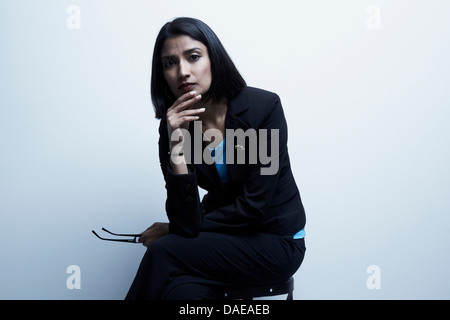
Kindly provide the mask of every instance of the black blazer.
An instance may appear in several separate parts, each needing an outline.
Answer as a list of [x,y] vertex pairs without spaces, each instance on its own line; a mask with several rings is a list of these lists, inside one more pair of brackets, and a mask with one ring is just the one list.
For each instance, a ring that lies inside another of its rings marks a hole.
[[[276,94],[252,87],[245,87],[239,96],[229,101],[225,125],[226,129],[246,129],[253,128],[258,133],[258,129],[279,129],[279,135],[265,135],[258,138],[268,137],[267,145],[270,153],[270,139],[279,138],[279,168],[274,175],[262,175],[260,171],[261,167],[270,167],[271,163],[264,165],[259,161],[255,164],[250,163],[248,140],[245,146],[237,148],[234,153],[234,164],[227,164],[228,174],[228,181],[223,185],[214,164],[209,165],[203,161],[199,164],[188,164],[188,174],[177,175],[170,168],[169,142],[166,117],[161,119],[159,130],[159,158],[167,189],[166,209],[169,220],[169,232],[193,238],[201,231],[232,233],[268,232],[283,236],[292,236],[305,226],[305,214],[300,195],[291,170],[287,146],[287,126],[280,100]],[[246,163],[238,164],[237,157],[239,152],[245,152]],[[199,198],[198,186],[208,191],[201,201]],[[194,139],[191,139],[191,146],[185,144],[184,149],[190,148],[193,156]],[[189,130],[194,138],[193,124],[191,121]],[[202,151],[209,143],[203,142]]]

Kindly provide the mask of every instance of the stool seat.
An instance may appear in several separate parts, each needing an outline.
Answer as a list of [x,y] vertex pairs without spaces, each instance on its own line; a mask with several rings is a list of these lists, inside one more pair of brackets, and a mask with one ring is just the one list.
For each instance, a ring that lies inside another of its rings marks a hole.
[[269,285],[249,286],[242,287],[238,286],[219,286],[215,287],[215,291],[218,297],[221,297],[221,299],[240,300],[252,300],[253,298],[274,296],[283,294],[287,294],[287,300],[293,300],[294,280],[293,276],[287,280],[283,282]]

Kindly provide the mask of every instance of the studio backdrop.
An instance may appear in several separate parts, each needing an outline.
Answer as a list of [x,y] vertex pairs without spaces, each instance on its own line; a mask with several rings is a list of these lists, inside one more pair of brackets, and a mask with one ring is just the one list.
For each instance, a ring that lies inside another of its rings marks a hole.
[[161,26],[176,17],[187,16],[203,20],[214,30],[249,85],[276,92],[281,98],[288,124],[291,165],[307,213],[305,261],[295,275],[294,299],[450,299],[450,257],[447,250],[450,240],[450,150],[449,146],[450,100],[450,2],[443,0],[244,1],[118,0],[1,0],[0,9],[0,299],[124,299],[146,247],[139,244],[103,242],[90,232],[105,227],[113,232],[140,233],[154,222],[165,222],[165,190],[158,157],[158,125],[150,99],[149,86],[154,41]]

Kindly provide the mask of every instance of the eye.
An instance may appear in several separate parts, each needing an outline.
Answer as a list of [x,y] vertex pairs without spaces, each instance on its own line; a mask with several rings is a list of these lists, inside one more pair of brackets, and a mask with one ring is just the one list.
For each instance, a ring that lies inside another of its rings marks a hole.
[[191,54],[189,57],[190,60],[195,62],[195,61],[199,60],[199,59],[201,56],[197,54]]
[[168,59],[166,60],[165,60],[163,64],[164,68],[169,68],[175,64],[173,60]]

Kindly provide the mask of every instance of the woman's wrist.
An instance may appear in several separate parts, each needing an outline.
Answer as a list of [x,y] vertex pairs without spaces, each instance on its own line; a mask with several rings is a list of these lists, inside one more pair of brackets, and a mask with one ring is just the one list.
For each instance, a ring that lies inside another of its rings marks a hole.
[[171,157],[184,156],[184,152],[183,151],[179,151],[177,152],[169,152],[169,153]]
[[188,173],[186,160],[182,151],[181,152],[177,152],[173,153],[170,154],[170,161],[172,169],[176,174],[184,174]]

